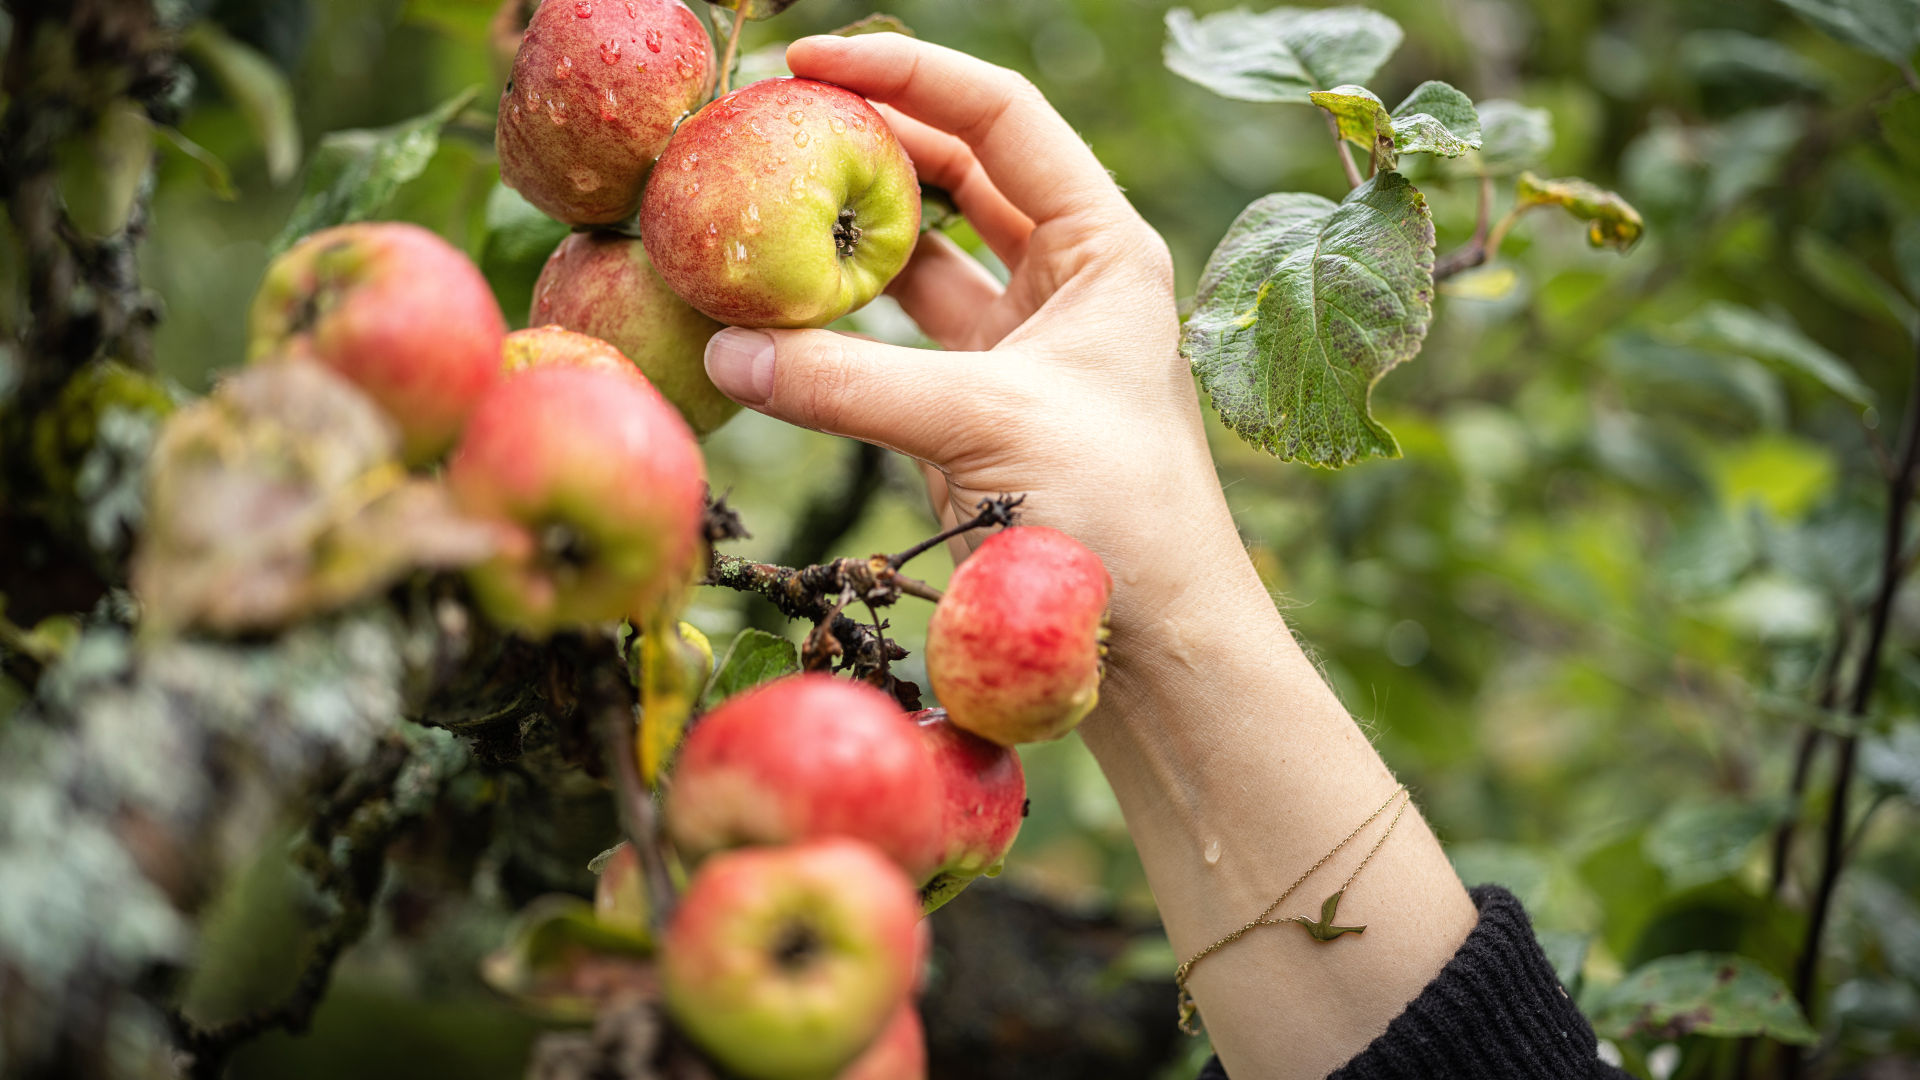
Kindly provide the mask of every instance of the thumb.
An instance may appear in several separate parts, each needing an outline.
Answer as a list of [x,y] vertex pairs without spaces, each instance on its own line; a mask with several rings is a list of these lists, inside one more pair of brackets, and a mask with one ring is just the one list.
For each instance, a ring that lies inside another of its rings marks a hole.
[[771,330],[727,328],[712,337],[705,352],[706,373],[721,391],[744,406],[803,427],[875,443],[926,461],[949,461],[957,438],[977,428],[968,413],[976,410],[984,355],[906,348],[825,330]]

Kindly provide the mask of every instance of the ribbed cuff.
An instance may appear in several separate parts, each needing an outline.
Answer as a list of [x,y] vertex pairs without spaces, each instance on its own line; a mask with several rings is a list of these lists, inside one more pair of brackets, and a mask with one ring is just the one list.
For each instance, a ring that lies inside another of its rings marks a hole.
[[[1511,893],[1495,885],[1471,890],[1480,921],[1450,962],[1376,1041],[1328,1078],[1334,1080],[1595,1080],[1626,1076],[1598,1060],[1596,1038],[1589,1024],[1565,992],[1536,939],[1522,905]],[[1198,1080],[1228,1080],[1216,1057],[1201,1072]]]

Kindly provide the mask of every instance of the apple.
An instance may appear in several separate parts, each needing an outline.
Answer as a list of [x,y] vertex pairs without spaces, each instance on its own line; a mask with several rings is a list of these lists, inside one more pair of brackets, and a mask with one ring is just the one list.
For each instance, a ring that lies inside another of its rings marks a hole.
[[909,999],[915,976],[919,908],[912,883],[877,849],[855,840],[834,838],[783,847],[751,848],[718,855],[699,866],[666,931],[660,956],[665,1002],[675,1024],[730,1073],[751,1080],[830,1080],[867,1050]]
[[1105,618],[1113,582],[1098,557],[1067,535],[1048,528],[1015,526],[988,538],[957,568],[929,623],[926,656],[931,686],[955,725],[1003,746],[1056,739],[1071,731],[1095,706],[1104,665]]
[[760,81],[719,98],[681,125],[647,184],[640,225],[648,254],[668,285],[696,308],[721,322],[750,327],[821,327],[872,300],[904,266],[918,239],[921,211],[916,170],[887,123],[867,101],[846,89],[812,80],[785,78]]
[[498,535],[496,555],[468,571],[477,600],[491,620],[538,639],[564,627],[631,619],[638,625],[680,599],[700,557],[705,501],[704,464],[690,429],[642,377],[601,367],[545,366],[505,378],[479,402],[448,468],[447,481],[458,504],[470,517],[493,524]]
[[303,239],[271,263],[250,311],[248,356],[254,361],[296,356],[319,362],[346,377],[384,409],[402,429],[405,456],[414,464],[432,460],[452,444],[478,401],[499,379],[501,343],[508,329],[486,280],[464,254],[429,230],[405,223],[359,223],[322,230]]
[[939,908],[980,875],[996,876],[1021,827],[1028,806],[1022,762],[1015,751],[967,732],[951,723],[944,709],[929,709],[911,715],[939,775],[943,813],[943,859],[922,890],[923,905],[928,912]]
[[537,7],[527,25],[500,102],[496,139],[503,181],[548,215],[571,225],[607,224],[628,220],[639,206],[646,175],[674,132],[674,125],[706,98],[713,84],[715,61],[710,41],[699,19],[679,0],[553,0]]
[[910,1001],[901,1005],[881,1034],[867,1050],[838,1076],[835,1080],[925,1080],[927,1073],[927,1052],[921,1020],[915,1006]]
[[738,413],[739,406],[719,391],[707,377],[704,366],[705,345],[722,326],[698,312],[672,292],[653,267],[640,240],[610,233],[580,232],[570,234],[551,255],[535,285],[530,323],[557,325],[607,341],[626,355],[682,414],[698,435],[704,436]]
[[637,377],[640,372],[618,348],[603,340],[557,326],[542,326],[509,333],[503,341],[501,367],[504,373],[513,374],[544,366],[593,367]]
[[784,677],[729,699],[695,725],[680,748],[665,806],[669,834],[684,857],[696,860],[717,850],[750,844],[778,844],[831,836],[848,836],[867,842],[889,856],[918,883],[941,862],[939,777],[916,729],[892,699],[870,686],[815,673]]

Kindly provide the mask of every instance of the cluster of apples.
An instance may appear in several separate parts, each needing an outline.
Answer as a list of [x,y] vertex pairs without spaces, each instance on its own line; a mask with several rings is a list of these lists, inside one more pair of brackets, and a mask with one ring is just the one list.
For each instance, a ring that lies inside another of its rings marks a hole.
[[[919,191],[913,167],[878,111],[848,90],[802,79],[767,80],[709,102],[715,55],[699,20],[677,0],[547,0],[533,12],[501,104],[498,141],[504,179],[543,211],[578,228],[553,253],[536,287],[531,329],[510,334],[487,282],[464,255],[427,230],[396,223],[351,224],[313,234],[274,261],[251,311],[252,360],[318,364],[355,385],[394,420],[411,466],[438,469],[462,512],[492,527],[494,554],[468,572],[479,607],[494,624],[532,637],[623,620],[651,628],[680,607],[702,568],[705,466],[697,441],[737,408],[704,378],[703,346],[720,325],[821,326],[873,298],[904,264],[918,238]],[[1102,671],[1110,580],[1096,556],[1060,532],[1016,525],[988,538],[955,574],[933,617],[927,646],[928,674],[945,708],[909,714],[879,689],[819,673],[790,676],[730,698],[691,726],[664,784],[665,831],[692,876],[659,946],[664,1001],[678,1027],[729,1073],[752,1080],[922,1080],[926,1055],[914,999],[929,948],[922,916],[1004,862],[1027,810],[1018,743],[1064,736],[1094,707]],[[602,874],[602,915],[644,922],[644,900],[630,850]]]

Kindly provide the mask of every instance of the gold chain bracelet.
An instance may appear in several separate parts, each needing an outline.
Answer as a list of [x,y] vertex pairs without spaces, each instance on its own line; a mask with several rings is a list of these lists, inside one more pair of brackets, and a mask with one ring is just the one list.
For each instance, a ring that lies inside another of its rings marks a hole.
[[[1203,949],[1176,968],[1175,978],[1179,991],[1179,1028],[1188,1035],[1199,1035],[1200,1029],[1193,1024],[1198,1009],[1186,984],[1192,970],[1201,960],[1236,941],[1254,929],[1262,926],[1300,924],[1315,942],[1329,943],[1346,934],[1361,934],[1366,926],[1339,926],[1334,923],[1341,898],[1384,845],[1412,800],[1402,784],[1394,790],[1383,804],[1317,862],[1303,873],[1254,919]],[[1304,882],[1334,858],[1396,802],[1400,804],[1384,832],[1342,885],[1324,901],[1318,921],[1302,915],[1275,919],[1274,913]]]

